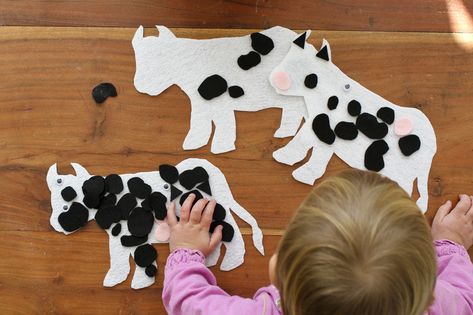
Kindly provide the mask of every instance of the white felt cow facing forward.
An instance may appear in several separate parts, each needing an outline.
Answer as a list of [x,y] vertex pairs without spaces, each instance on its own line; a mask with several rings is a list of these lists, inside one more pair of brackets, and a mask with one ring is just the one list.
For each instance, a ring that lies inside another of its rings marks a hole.
[[[131,286],[135,289],[147,287],[154,283],[157,270],[156,263],[157,254],[151,243],[168,243],[169,227],[166,222],[166,202],[175,201],[177,208],[176,213],[179,217],[180,206],[190,193],[194,193],[197,200],[204,197],[213,198],[218,202],[214,214],[210,232],[218,225],[223,225],[222,242],[227,249],[220,270],[230,270],[242,264],[244,260],[245,248],[244,241],[231,212],[235,213],[252,227],[253,241],[258,251],[264,255],[262,232],[253,216],[235,201],[223,173],[208,161],[200,159],[187,159],[175,166],[161,165],[158,171],[119,175],[111,174],[106,177],[90,175],[80,164],[71,163],[77,175],[59,175],[55,164],[50,167],[47,176],[47,183],[50,190],[52,211],[50,223],[56,231],[69,234],[79,229],[92,219],[109,234],[110,267],[102,285],[110,287],[122,282],[126,279],[130,271],[129,256],[133,256],[136,266]],[[211,266],[216,264],[220,254],[220,246],[207,258],[206,265]]]
[[302,182],[313,185],[314,181],[323,175],[331,156],[335,154],[352,167],[376,171],[398,182],[403,189],[411,195],[413,188],[413,183],[416,178],[420,197],[416,204],[426,212],[428,201],[428,177],[433,157],[436,152],[436,137],[432,126],[427,117],[418,109],[398,106],[370,91],[344,74],[331,60],[331,52],[329,44],[324,40],[322,47],[318,52],[312,44],[306,43],[307,31],[294,40],[289,52],[282,62],[271,72],[270,81],[278,93],[284,95],[303,96],[307,107],[309,118],[296,135],[286,146],[274,152],[273,156],[277,161],[291,165],[304,159],[309,149],[313,148],[310,160],[293,172],[294,178]]
[[302,98],[292,98],[275,93],[268,80],[271,70],[280,63],[289,50],[292,41],[296,33],[283,27],[275,27],[246,36],[230,38],[221,38],[201,40],[182,38],[177,38],[167,27],[157,26],[160,35],[143,37],[143,27],[139,26],[135,34],[132,43],[135,52],[136,68],[134,83],[137,91],[154,96],[161,93],[173,84],[179,86],[189,97],[192,109],[191,114],[190,129],[182,145],[185,150],[197,149],[207,144],[211,135],[212,123],[216,126],[210,150],[215,154],[235,150],[236,126],[234,111],[257,111],[271,107],[282,108],[281,127],[275,132],[274,137],[287,137],[295,134],[306,114],[306,109]]

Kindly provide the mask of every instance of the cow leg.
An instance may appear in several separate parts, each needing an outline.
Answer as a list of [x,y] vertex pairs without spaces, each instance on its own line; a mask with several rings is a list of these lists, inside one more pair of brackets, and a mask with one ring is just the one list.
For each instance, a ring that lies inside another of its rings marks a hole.
[[274,134],[274,137],[279,138],[283,138],[295,135],[299,127],[304,116],[303,114],[305,110],[303,107],[301,111],[301,106],[286,106],[282,108],[282,113],[280,126]]
[[211,151],[212,153],[217,154],[235,150],[236,130],[235,114],[233,110],[224,110],[216,112],[213,116],[213,120],[215,125],[215,130],[214,135],[212,140]]
[[294,178],[299,181],[305,183],[309,185],[313,185],[316,179],[320,178],[324,174],[329,161],[333,154],[332,150],[321,150],[314,146],[310,159],[305,164],[298,168],[292,173]]
[[193,103],[192,106],[190,122],[190,128],[186,137],[183,144],[183,150],[191,150],[199,148],[206,145],[208,142],[211,134],[212,128],[210,113],[210,108],[204,108],[204,105],[196,104]]
[[211,254],[206,257],[206,266],[211,267],[217,264],[218,260],[220,256],[221,247],[221,243],[220,243]]
[[[147,287],[152,285],[155,281],[155,277],[150,277],[146,275],[145,271],[145,267],[141,267],[135,264],[135,270],[132,281],[131,286],[134,289],[139,289]],[[153,265],[157,267],[157,263],[154,260]]]
[[130,255],[130,249],[122,246],[121,242],[119,237],[115,237],[110,235],[109,243],[110,259],[110,268],[105,277],[103,283],[104,287],[112,287],[124,281],[127,277],[130,271],[129,257]]
[[316,141],[315,136],[309,124],[305,123],[293,139],[285,146],[273,152],[273,158],[279,162],[285,164],[292,165],[304,159],[307,154],[307,151],[313,146]]

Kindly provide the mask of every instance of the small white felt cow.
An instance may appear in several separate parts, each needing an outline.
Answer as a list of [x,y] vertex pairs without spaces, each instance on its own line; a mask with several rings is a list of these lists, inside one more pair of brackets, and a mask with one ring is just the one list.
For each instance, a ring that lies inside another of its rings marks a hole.
[[135,52],[136,68],[134,83],[137,91],[154,96],[161,93],[173,84],[177,85],[187,94],[192,104],[190,128],[182,146],[186,150],[196,149],[208,144],[214,122],[215,130],[210,151],[216,154],[235,150],[236,126],[234,111],[257,111],[271,107],[282,108],[281,127],[275,132],[274,137],[287,137],[295,134],[306,114],[306,109],[302,98],[287,97],[276,93],[267,80],[272,69],[280,63],[289,50],[292,40],[296,34],[291,30],[278,26],[256,33],[240,37],[199,40],[176,37],[169,29],[163,26],[157,26],[160,35],[143,37],[143,27],[139,26],[135,34],[132,43]]
[[[69,234],[81,228],[90,220],[95,219],[100,227],[106,231],[109,236],[110,268],[103,282],[103,286],[110,287],[125,281],[130,271],[129,256],[133,255],[136,265],[131,287],[135,289],[144,288],[154,283],[157,270],[156,263],[157,254],[151,243],[168,243],[169,227],[166,222],[166,202],[172,200],[176,201],[176,215],[180,215],[180,205],[191,192],[197,195],[196,201],[203,197],[215,199],[218,203],[214,213],[211,231],[218,225],[223,225],[223,240],[226,250],[220,269],[225,271],[234,269],[244,262],[245,248],[243,237],[232,215],[232,211],[251,226],[254,245],[263,256],[264,252],[262,240],[263,236],[262,232],[253,216],[238,203],[234,199],[223,173],[208,161],[201,159],[186,159],[175,166],[161,165],[158,171],[119,175],[111,174],[106,177],[92,176],[79,164],[71,163],[77,175],[58,175],[56,163],[49,168],[47,176],[47,183],[50,190],[52,211],[50,223],[56,231]],[[207,259],[206,264],[211,267],[216,264],[220,254],[220,245]]]
[[417,204],[425,212],[428,204],[428,177],[433,157],[436,152],[436,137],[432,126],[427,117],[418,109],[397,106],[365,88],[344,74],[331,60],[331,52],[329,44],[324,40],[321,48],[318,52],[313,46],[305,41],[309,31],[299,36],[294,40],[289,52],[282,62],[271,73],[270,80],[277,92],[283,95],[303,96],[307,107],[309,118],[296,135],[286,146],[274,152],[273,157],[279,162],[291,165],[304,159],[309,149],[313,148],[310,160],[293,172],[294,179],[312,185],[314,181],[323,175],[331,156],[335,154],[352,167],[376,171],[396,181],[407,193],[412,194],[414,180],[417,179],[417,185],[420,195]]

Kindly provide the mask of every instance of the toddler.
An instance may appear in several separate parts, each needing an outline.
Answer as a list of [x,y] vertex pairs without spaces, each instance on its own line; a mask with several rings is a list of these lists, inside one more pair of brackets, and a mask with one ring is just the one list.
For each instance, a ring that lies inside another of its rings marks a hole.
[[216,228],[211,236],[208,232],[216,202],[201,199],[192,207],[195,196],[190,195],[181,208],[180,222],[176,217],[173,203],[168,207],[168,222],[171,227],[170,246],[171,253],[166,262],[163,295],[163,302],[170,315],[212,314],[227,315],[236,314],[339,315],[416,315],[429,314],[462,315],[473,314],[473,266],[466,250],[473,244],[473,196],[462,195],[454,208],[450,200],[439,208],[430,229],[420,210],[407,194],[394,182],[373,172],[349,170],[327,179],[312,191],[295,214],[269,263],[269,276],[271,285],[258,290],[252,299],[229,295],[217,285],[215,277],[204,264],[205,257],[221,242],[221,227]]

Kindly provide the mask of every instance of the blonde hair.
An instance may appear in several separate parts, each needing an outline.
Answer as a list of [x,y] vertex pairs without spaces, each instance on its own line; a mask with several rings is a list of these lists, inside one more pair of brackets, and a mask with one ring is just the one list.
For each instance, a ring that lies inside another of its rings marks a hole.
[[436,263],[429,226],[420,210],[403,189],[394,182],[373,172],[349,170],[327,179],[312,191],[297,211],[279,245],[276,267],[276,285],[281,292],[283,312],[287,315],[334,315],[338,314],[389,315],[419,315],[426,311],[432,300],[436,276]]

